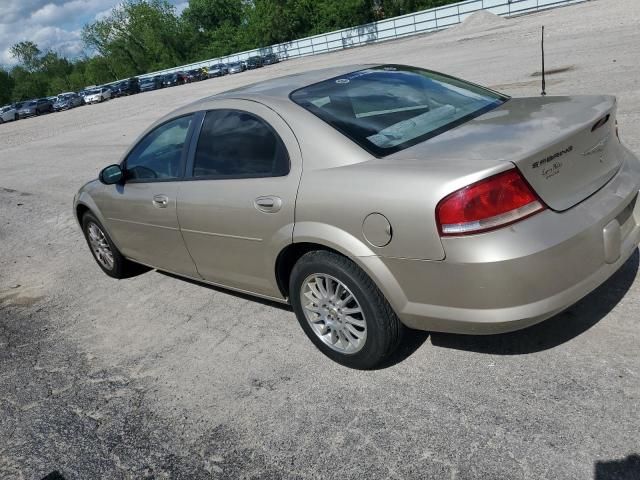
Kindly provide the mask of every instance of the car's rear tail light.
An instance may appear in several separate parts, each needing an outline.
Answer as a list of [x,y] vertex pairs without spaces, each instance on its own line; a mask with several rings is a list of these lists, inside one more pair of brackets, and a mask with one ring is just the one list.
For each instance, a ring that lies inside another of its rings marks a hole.
[[502,227],[523,219],[543,210],[545,206],[522,176],[515,168],[490,177],[461,189],[449,195],[440,201],[436,208],[436,217],[441,235],[446,236],[473,234]]

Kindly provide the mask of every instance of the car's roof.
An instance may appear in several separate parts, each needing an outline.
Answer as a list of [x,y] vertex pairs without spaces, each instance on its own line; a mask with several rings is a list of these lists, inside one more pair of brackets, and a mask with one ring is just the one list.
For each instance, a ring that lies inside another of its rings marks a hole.
[[253,97],[259,95],[271,97],[288,98],[289,94],[297,89],[348,73],[378,65],[368,64],[362,64],[360,65],[348,65],[309,71],[280,77],[259,82],[220,93],[210,97],[204,98],[194,103],[206,103],[212,100],[225,98],[242,97],[245,95]]

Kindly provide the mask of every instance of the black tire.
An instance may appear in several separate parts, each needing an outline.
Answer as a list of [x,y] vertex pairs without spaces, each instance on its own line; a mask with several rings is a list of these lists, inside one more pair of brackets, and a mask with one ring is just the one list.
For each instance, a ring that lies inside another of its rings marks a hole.
[[18,114],[15,114],[14,117],[14,121],[18,121],[19,117]]
[[[382,293],[365,272],[349,259],[341,255],[327,251],[312,251],[302,256],[294,266],[289,281],[290,300],[299,323],[308,337],[320,351],[333,360],[348,367],[358,369],[371,369],[377,367],[396,350],[402,338],[404,327]],[[363,347],[355,353],[350,354],[338,352],[327,345],[315,332],[306,318],[301,299],[301,290],[306,279],[312,274],[327,274],[343,283],[357,300],[363,312],[366,323],[366,339]]]
[[[129,278],[149,270],[148,267],[132,262],[127,259],[119,252],[103,226],[95,216],[90,212],[86,212],[82,218],[82,229],[89,248],[96,262],[103,272],[109,276],[118,279]],[[113,256],[113,268],[107,268],[98,258],[91,245],[88,232],[91,224],[95,224],[103,234],[109,246]]]

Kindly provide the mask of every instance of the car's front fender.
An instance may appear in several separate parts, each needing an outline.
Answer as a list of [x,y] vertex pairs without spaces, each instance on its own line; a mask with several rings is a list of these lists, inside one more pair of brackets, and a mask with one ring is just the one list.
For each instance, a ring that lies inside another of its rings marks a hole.
[[[88,209],[99,221],[104,229],[118,249],[120,251],[120,246],[111,233],[108,228],[107,223],[102,213],[93,199],[90,193],[86,190],[92,183],[91,181],[90,183],[82,187],[74,198],[73,207],[73,214],[81,228],[82,228],[81,220],[78,215],[78,208],[81,206]],[[92,187],[95,188],[100,188],[102,185]]]

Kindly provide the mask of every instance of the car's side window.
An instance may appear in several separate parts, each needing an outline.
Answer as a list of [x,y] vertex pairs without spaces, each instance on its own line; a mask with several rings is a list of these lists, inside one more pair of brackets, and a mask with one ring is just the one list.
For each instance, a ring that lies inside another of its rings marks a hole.
[[289,173],[289,158],[284,144],[273,128],[258,116],[241,110],[222,110],[207,111],[202,127],[195,154],[193,173],[193,177],[234,178],[246,178],[284,176]]
[[167,122],[158,127],[143,138],[134,148],[126,158],[125,167],[127,180],[142,180],[173,179],[181,176],[181,159],[184,145],[193,119],[193,115],[188,115]]

